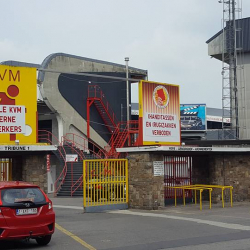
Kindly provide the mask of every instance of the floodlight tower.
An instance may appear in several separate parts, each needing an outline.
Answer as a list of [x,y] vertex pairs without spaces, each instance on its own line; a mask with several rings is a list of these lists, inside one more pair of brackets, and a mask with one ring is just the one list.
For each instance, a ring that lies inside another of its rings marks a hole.
[[239,118],[238,114],[239,110],[238,101],[237,70],[237,43],[236,38],[239,36],[235,33],[238,31],[236,27],[236,20],[235,16],[236,12],[241,12],[241,8],[236,8],[237,0],[221,0],[218,2],[223,4],[223,23],[222,21],[223,28],[222,51],[222,108],[223,112],[222,119],[222,139],[239,139]]

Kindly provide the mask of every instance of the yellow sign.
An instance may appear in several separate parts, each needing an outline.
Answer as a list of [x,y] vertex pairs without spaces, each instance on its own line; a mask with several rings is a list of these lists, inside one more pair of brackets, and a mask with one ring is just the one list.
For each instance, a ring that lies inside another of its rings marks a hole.
[[36,73],[36,68],[18,67],[8,66],[4,65],[0,65],[0,143],[9,145],[18,143],[21,144],[33,144],[37,143],[37,96]]

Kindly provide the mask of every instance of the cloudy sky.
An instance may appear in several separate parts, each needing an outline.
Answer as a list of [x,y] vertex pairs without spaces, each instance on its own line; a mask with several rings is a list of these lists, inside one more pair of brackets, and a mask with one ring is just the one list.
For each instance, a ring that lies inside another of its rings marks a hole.
[[[206,103],[208,107],[220,108],[222,83],[221,76],[221,62],[210,58],[207,53],[207,46],[206,41],[222,28],[222,5],[216,0],[70,0],[1,0],[1,13],[0,18],[2,31],[0,37],[0,61],[13,60],[36,63],[41,63],[47,55],[57,52],[61,52],[123,64],[125,57],[130,57],[129,65],[135,67],[148,70],[149,74],[149,80],[180,85],[181,103]],[[250,0],[243,0],[243,8],[242,17],[250,17]],[[133,89],[133,102],[137,101],[137,92]]]

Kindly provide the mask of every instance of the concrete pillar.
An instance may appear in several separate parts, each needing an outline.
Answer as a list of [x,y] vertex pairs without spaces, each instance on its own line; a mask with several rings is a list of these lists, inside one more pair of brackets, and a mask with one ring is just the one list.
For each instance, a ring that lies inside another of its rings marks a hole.
[[46,154],[39,154],[35,155],[28,155],[23,157],[23,159],[22,164],[23,162],[22,180],[28,182],[33,183],[37,185],[47,193],[47,177],[46,158]]
[[128,167],[129,173],[129,208],[150,209],[157,209],[161,206],[164,206],[164,176],[154,176],[153,161],[163,161],[163,155],[160,155],[147,152],[142,152],[138,153],[129,153],[128,157],[129,159]]

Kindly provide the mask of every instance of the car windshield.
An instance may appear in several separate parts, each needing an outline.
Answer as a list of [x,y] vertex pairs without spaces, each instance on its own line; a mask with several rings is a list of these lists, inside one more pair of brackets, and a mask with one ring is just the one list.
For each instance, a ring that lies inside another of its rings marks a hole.
[[46,201],[44,196],[40,190],[39,188],[20,188],[16,189],[12,188],[10,189],[6,189],[1,191],[1,198],[3,205],[13,205],[19,203],[26,202],[39,203],[43,203]]

